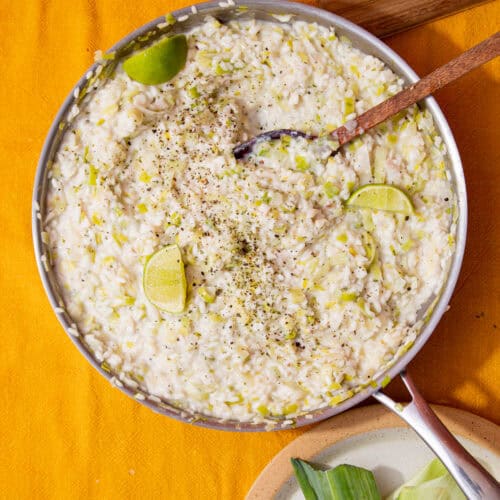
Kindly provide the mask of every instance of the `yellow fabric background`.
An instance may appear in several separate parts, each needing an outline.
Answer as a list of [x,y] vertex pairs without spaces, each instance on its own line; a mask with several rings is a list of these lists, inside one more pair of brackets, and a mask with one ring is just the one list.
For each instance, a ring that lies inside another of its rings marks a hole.
[[[138,26],[173,9],[186,5],[186,0],[148,0],[133,2],[113,0],[33,0],[26,2],[0,1],[0,62],[3,75],[0,90],[0,235],[1,239],[0,276],[1,303],[0,362],[2,395],[0,406],[0,498],[147,498],[241,499],[261,469],[277,451],[303,431],[299,430],[265,434],[233,434],[204,430],[159,416],[121,394],[93,370],[67,339],[50,308],[37,273],[32,251],[30,214],[32,183],[41,146],[55,113],[74,83],[91,63],[95,49],[106,48]],[[469,192],[470,212],[469,238],[463,270],[449,311],[424,349],[411,364],[411,370],[428,401],[459,407],[498,422],[500,414],[500,354],[498,349],[500,280],[500,224],[498,219],[500,184],[498,119],[500,115],[498,85],[500,64],[496,60],[438,93],[437,97],[451,125],[462,154]],[[500,23],[500,3],[496,1],[393,37],[386,41],[422,75],[496,31]],[[406,395],[397,381],[389,389],[390,394],[401,399]]]

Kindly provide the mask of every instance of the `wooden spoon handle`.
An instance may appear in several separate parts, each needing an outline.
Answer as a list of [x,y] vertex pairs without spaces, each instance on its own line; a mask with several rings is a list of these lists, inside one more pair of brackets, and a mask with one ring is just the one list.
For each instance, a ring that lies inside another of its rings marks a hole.
[[500,32],[498,32],[460,55],[446,64],[438,68],[425,77],[396,94],[387,100],[374,107],[332,132],[331,136],[342,145],[348,142],[365,131],[379,124],[400,111],[412,105],[479,66],[500,55]]

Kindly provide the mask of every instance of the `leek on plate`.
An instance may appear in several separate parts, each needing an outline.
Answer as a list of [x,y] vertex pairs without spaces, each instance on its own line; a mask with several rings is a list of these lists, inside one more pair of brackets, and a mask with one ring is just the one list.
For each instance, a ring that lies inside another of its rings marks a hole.
[[358,467],[344,464],[325,471],[316,469],[308,463],[299,459],[293,458],[291,460],[297,480],[306,500],[356,500],[360,499],[369,500],[380,500],[381,498],[372,472],[368,470]]
[[[297,480],[306,500],[365,500],[382,499],[372,472],[363,468],[351,465],[340,465],[330,470],[319,470],[307,462],[295,458],[291,460]],[[385,500],[467,500],[455,481],[445,467],[438,459],[434,459],[422,470],[415,476],[390,494]]]
[[428,499],[439,500],[465,500],[466,498],[453,478],[441,462],[436,458],[431,461],[428,465],[409,481],[404,484],[388,496],[386,500],[424,500]]

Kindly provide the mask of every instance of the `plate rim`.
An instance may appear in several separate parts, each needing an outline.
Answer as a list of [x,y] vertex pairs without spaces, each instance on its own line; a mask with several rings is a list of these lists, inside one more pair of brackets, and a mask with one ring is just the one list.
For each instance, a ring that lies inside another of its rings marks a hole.
[[[395,414],[379,403],[354,409],[326,420],[314,426],[292,441],[274,456],[257,477],[246,495],[244,500],[262,500],[274,497],[290,477],[289,458],[299,455],[304,459],[310,459],[332,445],[349,438],[377,430],[393,428],[411,428],[407,423]],[[430,405],[445,425],[452,433],[470,440],[500,457],[500,427],[494,423],[467,411],[441,405]]]

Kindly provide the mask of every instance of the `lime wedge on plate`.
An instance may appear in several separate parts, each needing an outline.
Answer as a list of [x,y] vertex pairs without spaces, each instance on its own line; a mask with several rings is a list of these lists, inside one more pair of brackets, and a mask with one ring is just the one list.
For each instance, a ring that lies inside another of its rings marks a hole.
[[174,244],[165,247],[155,253],[149,258],[144,267],[143,284],[145,294],[149,301],[158,308],[171,313],[179,313],[183,311],[185,307],[186,295],[186,280],[183,261],[179,247]]
[[354,208],[366,208],[401,213],[410,216],[413,212],[413,206],[411,201],[407,195],[402,191],[394,186],[383,184],[368,184],[357,189],[346,202],[346,206]]
[[188,49],[186,36],[181,34],[163,39],[157,43],[133,55],[123,62],[123,69],[131,79],[147,85],[154,85],[164,83],[170,80],[185,67]]

